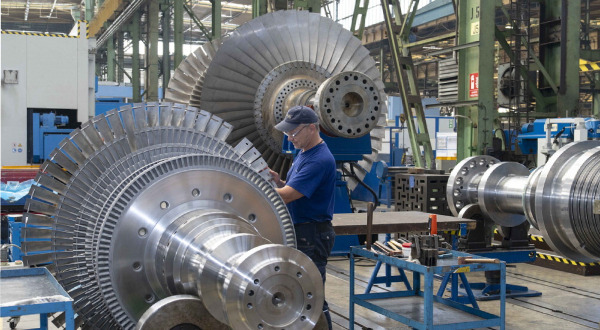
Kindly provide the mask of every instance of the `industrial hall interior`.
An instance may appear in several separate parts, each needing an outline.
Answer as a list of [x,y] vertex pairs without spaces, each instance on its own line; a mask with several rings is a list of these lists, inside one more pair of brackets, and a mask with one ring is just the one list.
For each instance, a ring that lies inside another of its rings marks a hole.
[[309,329],[360,330],[403,329],[600,329],[600,0],[1,0],[0,7],[1,118],[0,329],[275,330]]

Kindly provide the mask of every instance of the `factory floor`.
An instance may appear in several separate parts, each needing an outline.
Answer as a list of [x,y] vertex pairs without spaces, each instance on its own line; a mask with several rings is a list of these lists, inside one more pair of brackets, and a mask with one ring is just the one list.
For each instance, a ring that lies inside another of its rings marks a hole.
[[[559,329],[600,329],[600,276],[580,276],[527,264],[520,264],[513,268],[507,268],[507,283],[526,286],[533,290],[541,291],[543,296],[535,297],[506,299],[506,329],[542,329],[546,330]],[[348,329],[349,285],[349,259],[344,257],[331,257],[328,267],[327,276],[326,295],[331,311],[335,329]],[[410,327],[358,306],[356,306],[355,329],[410,329]],[[357,261],[355,289],[357,293],[363,293],[374,266],[373,262],[366,260]],[[22,318],[16,329],[27,329],[39,327],[38,317],[29,316]],[[495,314],[499,314],[499,301],[479,301],[479,305],[482,310]],[[389,289],[383,284],[375,285],[372,292],[383,292],[404,287],[396,282]],[[468,277],[469,283],[485,282],[484,273],[469,273]],[[0,329],[9,329],[7,319],[3,317]],[[437,291],[440,282],[435,280],[434,285]],[[412,278],[411,273],[407,272],[408,277]],[[51,323],[49,329],[55,329]],[[399,299],[398,304],[403,302]]]
[[[582,276],[527,264],[519,264],[514,268],[507,268],[507,284],[521,285],[543,293],[540,297],[512,298],[506,300],[506,329],[542,329],[546,330],[559,329],[600,329],[600,276]],[[349,259],[341,257],[332,257],[329,262],[327,274],[326,295],[335,325],[333,329],[349,329],[348,315],[349,299]],[[410,329],[412,328],[356,305],[355,322],[355,329]],[[375,264],[369,260],[362,260],[356,262],[355,293],[364,293]],[[479,307],[484,311],[499,315],[499,301],[479,301]],[[381,292],[405,289],[403,284],[395,283],[388,289],[384,284],[374,285],[372,292]],[[467,274],[469,283],[485,282],[484,272]],[[441,281],[434,281],[435,293]],[[408,279],[412,279],[412,274],[407,272]],[[402,304],[402,299],[398,299],[397,304]],[[381,268],[380,275],[385,274]]]

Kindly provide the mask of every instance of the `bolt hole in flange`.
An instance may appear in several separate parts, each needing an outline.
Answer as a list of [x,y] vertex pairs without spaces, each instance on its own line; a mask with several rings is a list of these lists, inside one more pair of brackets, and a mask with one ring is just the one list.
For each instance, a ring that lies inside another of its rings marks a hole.
[[284,304],[285,306],[285,296],[284,294],[280,292],[277,292],[273,295],[272,300],[272,304],[276,307],[282,307]]
[[233,197],[230,193],[226,193],[223,197],[223,200],[228,203],[231,203],[233,201]]
[[192,190],[192,196],[195,197],[199,197],[201,194],[200,190],[196,188]]
[[147,294],[144,299],[148,303],[153,303],[155,299],[154,295],[150,294]]
[[252,222],[250,223],[255,223],[257,220],[257,218],[255,214],[249,214],[248,219],[248,221]]
[[142,266],[140,262],[134,262],[132,266],[134,271],[140,271],[142,268]]
[[147,233],[147,229],[143,227],[138,230],[138,235],[141,237],[146,237]]
[[170,205],[169,202],[165,201],[161,201],[159,205],[161,209],[164,209],[162,210],[169,208]]

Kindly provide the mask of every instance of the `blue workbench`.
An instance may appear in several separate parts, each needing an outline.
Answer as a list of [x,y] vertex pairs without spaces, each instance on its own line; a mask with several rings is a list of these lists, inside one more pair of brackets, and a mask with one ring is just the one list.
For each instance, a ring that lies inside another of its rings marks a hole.
[[[457,257],[462,256],[476,259],[481,257],[465,253],[451,250],[446,251],[451,257],[437,260],[437,266],[425,266],[397,257],[391,257],[368,251],[363,247],[352,247],[350,255],[350,329],[354,329],[354,316],[356,304],[417,329],[464,329],[499,326],[501,329],[505,329],[506,272],[506,264],[503,262],[495,264],[489,263],[473,263],[459,266]],[[501,276],[500,295],[500,316],[482,311],[479,309],[455,302],[450,298],[443,298],[434,292],[433,281],[435,276],[442,277],[449,274],[461,274],[482,271],[500,271]],[[410,290],[375,293],[355,294],[355,256],[358,256],[385,263],[403,270],[413,271],[413,284]],[[424,287],[420,286],[422,278]]]
[[73,300],[50,273],[45,267],[39,268],[27,268],[0,270],[0,317],[14,317],[35,314],[40,314],[40,329],[48,329],[48,314],[65,311],[66,330],[74,330],[74,321]]

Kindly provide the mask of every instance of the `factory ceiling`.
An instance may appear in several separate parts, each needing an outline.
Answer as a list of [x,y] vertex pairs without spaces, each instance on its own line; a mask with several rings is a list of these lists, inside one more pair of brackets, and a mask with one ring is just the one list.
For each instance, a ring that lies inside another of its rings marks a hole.
[[[2,0],[1,5],[1,27],[3,31],[10,31],[67,34],[71,33],[77,19],[85,17],[85,0]],[[250,20],[252,16],[252,0],[222,1],[222,31],[224,35],[231,32],[240,25]],[[192,8],[194,14],[209,32],[212,19],[211,14],[211,2],[207,0],[185,0],[186,5]],[[207,40],[204,34],[187,12],[184,15],[184,43],[202,44]],[[589,11],[586,7],[586,0],[582,0],[582,19],[586,12],[590,13],[592,29],[600,29],[600,1],[589,1]],[[419,34],[427,35],[434,30],[442,34],[439,26],[424,26],[420,28]],[[453,22],[446,22],[450,29],[454,29]],[[146,16],[142,14],[142,21],[146,20]],[[94,10],[98,11],[98,5]],[[506,4],[508,0],[503,0]],[[172,16],[172,6],[170,10]]]
[[[85,18],[85,1],[75,0],[9,0],[1,2],[1,27],[3,31],[29,32],[59,34],[68,34],[72,31],[76,20]],[[251,0],[237,0],[228,2],[222,2],[222,30],[224,34],[228,33],[252,18]],[[191,0],[185,2],[193,11],[197,19],[209,30],[211,26],[211,3],[207,0]],[[204,37],[197,26],[187,13],[184,13],[184,35],[187,35],[186,40],[196,40],[202,42]],[[172,16],[172,6],[170,10]]]

